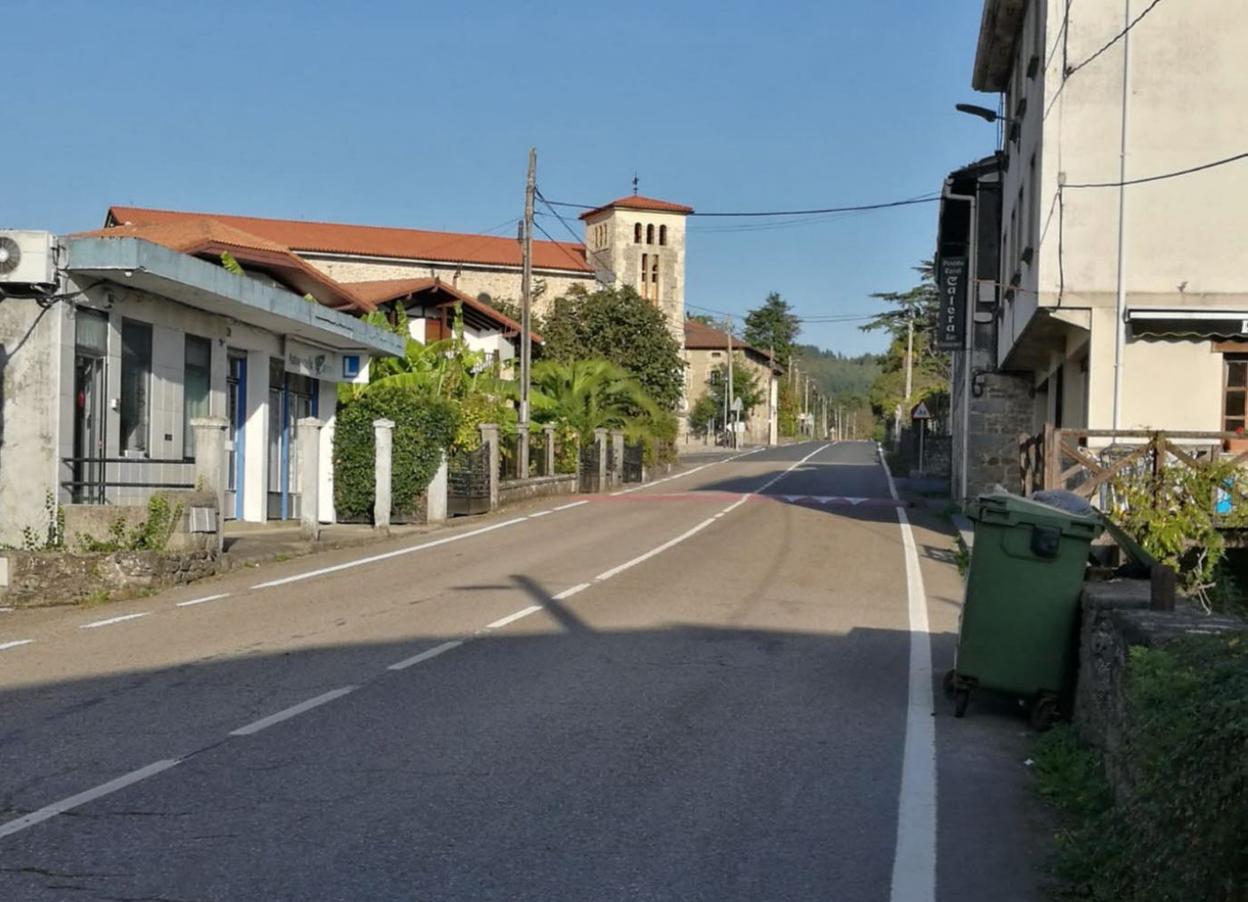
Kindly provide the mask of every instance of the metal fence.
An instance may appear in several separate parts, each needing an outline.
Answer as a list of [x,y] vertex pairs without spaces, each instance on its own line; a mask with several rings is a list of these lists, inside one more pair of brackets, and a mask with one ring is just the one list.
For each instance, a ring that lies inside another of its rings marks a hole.
[[61,459],[64,476],[59,483],[75,504],[121,504],[142,503],[157,490],[188,490],[194,488],[194,460],[181,458],[173,459],[117,457],[66,457]]
[[482,514],[490,511],[490,462],[489,446],[484,445],[472,451],[460,451],[452,453],[448,459],[448,497],[447,501],[448,513],[453,516]]

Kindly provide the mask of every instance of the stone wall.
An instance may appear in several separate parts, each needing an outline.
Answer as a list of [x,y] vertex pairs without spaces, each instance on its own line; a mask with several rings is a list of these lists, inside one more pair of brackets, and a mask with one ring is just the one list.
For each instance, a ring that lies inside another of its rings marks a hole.
[[[1021,470],[1019,464],[1019,435],[1032,432],[1033,404],[1030,381],[1025,377],[1002,373],[989,373],[981,376],[983,387],[982,396],[970,398],[966,461],[966,485],[962,492],[962,500],[972,499],[999,483],[1012,491],[1021,491]],[[955,492],[960,488],[962,454],[961,437],[955,434],[951,456],[954,476]]]
[[[770,386],[770,368],[766,362],[761,362],[741,351],[734,349],[733,362],[734,367],[745,366],[754,377],[757,386],[761,392],[763,400],[752,408],[749,414],[743,421],[745,425],[744,440],[751,443],[766,443],[769,435],[767,394]],[[711,390],[711,373],[727,362],[727,350],[699,349],[686,349],[688,396],[690,407]]]
[[1206,615],[1181,603],[1175,612],[1150,610],[1150,584],[1142,580],[1117,580],[1108,582],[1086,584],[1082,597],[1083,612],[1079,642],[1079,667],[1074,710],[1074,724],[1081,738],[1102,752],[1108,777],[1117,794],[1129,793],[1133,784],[1131,763],[1123,753],[1124,738],[1131,730],[1126,703],[1125,683],[1129,648],[1133,646],[1155,647],[1193,633],[1211,633],[1248,630],[1248,623],[1238,618]]
[[128,595],[140,590],[189,583],[217,573],[217,554],[204,551],[170,552],[140,551],[124,551],[105,553],[34,552],[7,551],[0,555],[0,596],[6,604],[18,607],[33,607],[76,604],[106,595]]
[[505,480],[500,483],[499,494],[500,505],[507,505],[535,498],[576,494],[578,482],[577,474],[558,474],[551,476],[535,477],[527,479]]

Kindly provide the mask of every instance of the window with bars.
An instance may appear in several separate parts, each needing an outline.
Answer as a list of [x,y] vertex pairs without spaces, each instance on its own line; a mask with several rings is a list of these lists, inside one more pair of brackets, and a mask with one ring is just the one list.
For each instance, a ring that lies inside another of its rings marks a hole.
[[1228,432],[1244,432],[1246,423],[1246,397],[1248,397],[1248,354],[1227,354],[1224,358],[1225,385],[1224,392],[1224,414],[1223,429]]

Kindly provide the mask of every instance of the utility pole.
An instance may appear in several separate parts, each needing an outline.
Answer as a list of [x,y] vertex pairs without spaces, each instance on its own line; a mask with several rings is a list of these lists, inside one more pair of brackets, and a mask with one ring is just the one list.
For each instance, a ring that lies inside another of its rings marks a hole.
[[[732,323],[729,317],[725,315],[725,329],[727,336],[727,380],[725,397],[728,411],[730,416],[732,412],[733,400],[733,366]],[[737,435],[734,423],[728,422],[731,430],[730,435],[731,447],[735,449],[737,445]]]
[[522,293],[520,384],[520,396],[519,423],[527,426],[529,422],[529,407],[531,356],[531,328],[532,238],[536,184],[536,148],[530,148],[525,193],[524,218],[521,235],[522,241]]
[[905,400],[908,406],[912,392],[912,371],[914,331],[914,311],[912,306],[908,320],[908,329],[906,363]]
[[769,368],[767,388],[768,394],[768,437],[767,444],[770,446],[778,444],[778,426],[776,406],[778,402],[778,386],[775,374],[775,352],[773,343],[769,349]]
[[810,409],[809,405],[810,383],[810,379],[809,375],[804,375],[804,382],[803,405],[803,418],[804,422],[809,413]]

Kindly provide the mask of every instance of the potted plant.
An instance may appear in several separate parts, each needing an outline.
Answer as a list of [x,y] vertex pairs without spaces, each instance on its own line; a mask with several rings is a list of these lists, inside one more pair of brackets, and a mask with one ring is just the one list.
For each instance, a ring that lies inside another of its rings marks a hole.
[[1223,440],[1223,447],[1224,451],[1237,455],[1243,453],[1248,452],[1248,437],[1244,436],[1245,431],[1243,425],[1234,430],[1235,438],[1227,438]]

